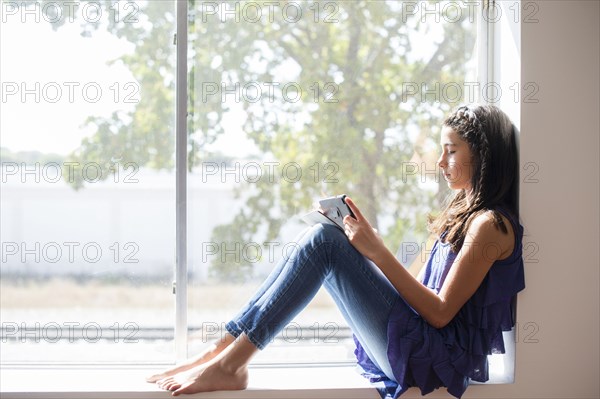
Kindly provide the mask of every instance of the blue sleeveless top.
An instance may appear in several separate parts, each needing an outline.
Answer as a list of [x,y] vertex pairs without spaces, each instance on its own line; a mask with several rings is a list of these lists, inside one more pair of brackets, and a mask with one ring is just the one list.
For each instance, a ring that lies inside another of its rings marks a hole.
[[[448,392],[459,399],[471,381],[484,382],[489,379],[487,355],[505,352],[502,332],[511,330],[515,323],[513,301],[517,293],[525,288],[522,254],[523,227],[505,209],[496,209],[509,219],[515,236],[514,250],[508,258],[494,262],[478,289],[447,325],[439,329],[432,327],[400,297],[391,311],[388,323],[388,357],[395,377],[392,381],[370,360],[359,342],[355,340],[356,344],[355,354],[365,376],[373,382],[383,383],[383,387],[378,388],[382,396],[396,398],[410,387],[419,387],[423,396],[440,387],[446,387]],[[437,241],[434,245],[424,271],[422,283],[435,292],[439,292],[456,256],[451,250],[449,244]]]

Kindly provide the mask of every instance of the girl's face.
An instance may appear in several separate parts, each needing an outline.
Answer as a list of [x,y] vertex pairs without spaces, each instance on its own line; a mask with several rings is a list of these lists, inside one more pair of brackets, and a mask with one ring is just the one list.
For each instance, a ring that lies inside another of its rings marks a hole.
[[459,190],[463,189],[468,193],[472,188],[471,182],[473,174],[473,159],[471,151],[467,142],[462,139],[453,129],[447,126],[443,126],[441,133],[441,143],[442,152],[437,162],[449,187],[454,190]]

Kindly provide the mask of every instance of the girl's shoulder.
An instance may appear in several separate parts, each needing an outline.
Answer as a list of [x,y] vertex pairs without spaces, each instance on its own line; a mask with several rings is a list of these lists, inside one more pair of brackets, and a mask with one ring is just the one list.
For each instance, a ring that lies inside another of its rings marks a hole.
[[491,255],[493,251],[499,261],[508,258],[513,252],[515,247],[516,239],[514,223],[510,214],[505,211],[497,209],[489,209],[474,217],[467,232],[474,240],[483,242],[487,246],[486,251]]

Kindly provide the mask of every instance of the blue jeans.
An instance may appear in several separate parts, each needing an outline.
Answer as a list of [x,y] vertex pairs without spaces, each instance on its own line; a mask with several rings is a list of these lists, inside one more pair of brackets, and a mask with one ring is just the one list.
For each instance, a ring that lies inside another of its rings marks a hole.
[[294,251],[280,262],[247,305],[226,327],[229,333],[237,338],[243,332],[255,346],[262,350],[311,300],[323,284],[332,297],[356,337],[364,348],[369,357],[390,379],[394,378],[387,356],[388,339],[387,334],[388,317],[394,304],[399,299],[399,294],[379,269],[352,246],[342,231],[333,226],[319,224],[307,229],[298,239]]

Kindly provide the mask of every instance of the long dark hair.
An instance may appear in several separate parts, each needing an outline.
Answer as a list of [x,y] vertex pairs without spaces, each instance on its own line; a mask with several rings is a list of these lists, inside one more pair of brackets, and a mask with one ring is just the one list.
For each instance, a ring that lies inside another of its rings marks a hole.
[[469,193],[462,189],[454,195],[439,216],[429,218],[429,230],[444,241],[450,243],[453,251],[458,252],[462,246],[467,231],[473,219],[484,212],[492,211],[495,225],[506,234],[507,230],[499,212],[495,209],[500,206],[507,210],[518,220],[519,163],[516,128],[507,115],[497,107],[492,105],[465,105],[458,108],[445,119],[443,125],[453,129],[468,144],[472,154],[473,172],[471,183],[472,189]]

